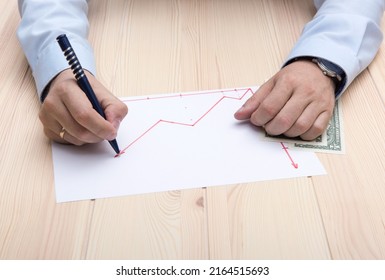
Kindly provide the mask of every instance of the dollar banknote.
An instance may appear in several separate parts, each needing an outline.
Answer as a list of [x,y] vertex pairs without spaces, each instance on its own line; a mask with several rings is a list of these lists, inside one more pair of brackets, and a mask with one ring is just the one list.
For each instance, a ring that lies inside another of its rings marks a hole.
[[299,138],[289,138],[282,135],[276,136],[272,136],[264,132],[264,140],[268,141],[283,142],[290,148],[296,149],[307,150],[315,152],[341,154],[345,153],[345,149],[343,131],[342,109],[341,106],[340,101],[337,101],[333,112],[333,115],[330,121],[327,128],[323,134],[312,141],[305,141]]

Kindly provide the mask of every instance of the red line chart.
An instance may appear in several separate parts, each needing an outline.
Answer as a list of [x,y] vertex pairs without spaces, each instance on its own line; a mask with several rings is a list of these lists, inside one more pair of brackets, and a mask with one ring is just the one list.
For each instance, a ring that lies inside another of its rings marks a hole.
[[[186,97],[190,96],[205,95],[219,93],[223,93],[223,96],[218,99],[212,106],[194,121],[190,123],[180,122],[175,121],[171,120],[160,119],[153,124],[125,147],[121,151],[116,157],[123,155],[126,151],[141,139],[151,132],[154,128],[162,124],[167,124],[184,126],[193,127],[197,125],[203,119],[213,111],[223,100],[229,99],[238,100],[242,100],[248,93],[255,94],[251,88],[246,88],[244,89],[236,89],[215,91],[199,92],[180,94],[160,96],[139,98],[135,99],[124,100],[122,101],[127,103],[131,102],[151,100],[169,98]],[[295,162],[290,153],[287,146],[285,146],[283,142],[280,142],[281,145],[292,165],[296,169],[298,169],[298,164]],[[234,92],[245,91],[237,97],[224,95],[228,92]]]

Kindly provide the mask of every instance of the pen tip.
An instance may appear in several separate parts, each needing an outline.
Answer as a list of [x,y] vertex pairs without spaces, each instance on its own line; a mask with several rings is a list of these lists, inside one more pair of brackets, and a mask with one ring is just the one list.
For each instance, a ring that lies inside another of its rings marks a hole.
[[114,156],[115,158],[120,157],[123,153],[124,155],[124,151],[121,151]]
[[111,141],[109,141],[109,142],[113,149],[116,153],[116,154],[120,154],[121,152],[117,143],[116,139],[115,139]]

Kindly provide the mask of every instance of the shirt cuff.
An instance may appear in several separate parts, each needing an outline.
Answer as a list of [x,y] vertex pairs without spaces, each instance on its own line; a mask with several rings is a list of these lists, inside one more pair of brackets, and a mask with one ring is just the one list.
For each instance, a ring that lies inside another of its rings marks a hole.
[[[283,67],[284,67],[296,61],[304,60],[309,61],[313,61],[314,58],[321,59],[321,61],[325,64],[327,63],[326,67],[330,70],[334,72],[340,77],[339,79],[331,77],[330,77],[333,81],[335,85],[335,95],[336,99],[340,97],[345,87],[346,81],[346,74],[344,70],[342,68],[330,61],[319,57],[311,56],[300,56],[291,59],[285,63]],[[320,71],[324,71],[321,69],[320,67]]]
[[[35,81],[38,94],[41,101],[43,102],[46,96],[48,91],[48,87],[47,87],[52,80],[54,78],[61,72],[66,69],[70,68],[66,59],[57,42],[55,41],[46,47],[44,51],[40,54],[33,74]],[[94,75],[96,75],[96,68],[95,61],[92,48],[90,46],[87,42],[79,42],[78,40],[68,37],[82,67],[90,72]]]
[[318,47],[326,44],[321,39],[314,39],[306,42],[302,42],[301,46],[295,47],[289,55],[284,65],[289,64],[295,60],[300,57],[315,57],[327,60],[342,69],[345,73],[345,82],[341,84],[341,88],[336,89],[336,98],[340,97],[340,96],[346,89],[351,83],[356,76],[360,73],[361,69],[358,61],[349,49],[344,49],[338,44],[335,45],[328,43],[328,48],[322,49]]

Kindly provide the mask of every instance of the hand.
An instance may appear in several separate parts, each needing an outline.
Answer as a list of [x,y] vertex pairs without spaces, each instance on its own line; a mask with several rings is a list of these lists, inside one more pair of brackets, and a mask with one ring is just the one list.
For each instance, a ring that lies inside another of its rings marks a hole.
[[234,115],[236,119],[241,120],[250,119],[251,123],[255,125],[264,127],[267,133],[271,135],[278,135],[283,134],[288,137],[295,137],[299,136],[305,140],[312,140],[322,134],[326,128],[332,115],[335,103],[335,87],[333,81],[322,73],[318,66],[309,61],[296,61],[283,68],[260,88]]
[[[71,70],[69,69],[60,73],[52,82],[48,93],[42,105],[39,116],[44,127],[44,131],[47,137],[57,142],[70,144],[81,145],[88,143],[96,143],[105,140],[112,140],[116,138],[120,123],[126,115],[128,111],[127,106],[117,98],[110,93],[94,76],[85,71],[91,85],[103,109],[106,116],[107,121],[101,116],[93,108],[85,93],[81,90],[76,81]],[[65,129],[64,137],[60,138],[60,133],[64,127]]]

